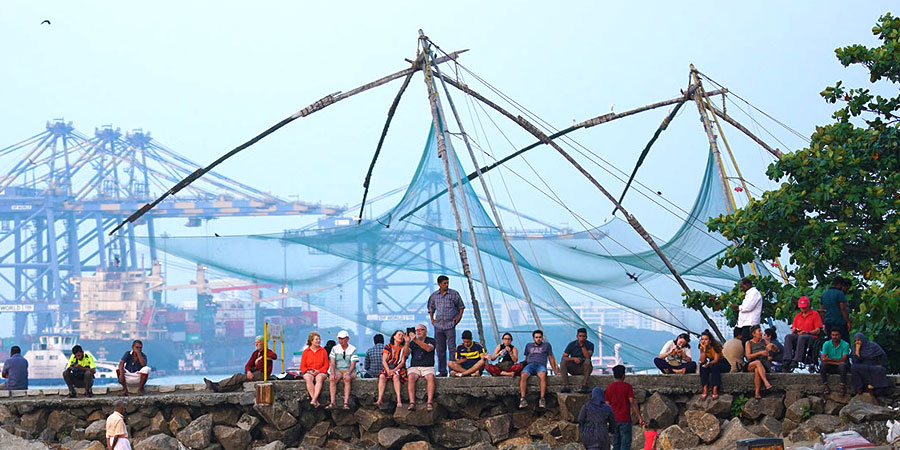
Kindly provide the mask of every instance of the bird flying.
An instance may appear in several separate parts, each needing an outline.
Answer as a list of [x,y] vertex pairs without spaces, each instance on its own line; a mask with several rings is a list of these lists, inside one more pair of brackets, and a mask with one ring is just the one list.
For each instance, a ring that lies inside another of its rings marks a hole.
[[41,22],[42,26],[44,24],[50,25],[51,24],[50,20],[49,20],[46,19]]

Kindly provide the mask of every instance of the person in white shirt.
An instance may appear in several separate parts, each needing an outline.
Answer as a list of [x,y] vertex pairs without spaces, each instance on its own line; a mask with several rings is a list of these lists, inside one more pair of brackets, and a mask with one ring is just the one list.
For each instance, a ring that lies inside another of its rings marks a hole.
[[339,343],[332,348],[329,356],[330,364],[330,403],[325,409],[331,409],[336,407],[335,403],[337,387],[339,381],[343,381],[344,385],[344,397],[343,410],[350,410],[349,402],[348,404],[351,388],[351,383],[356,373],[356,366],[359,360],[354,346],[349,344],[349,334],[347,330],[342,330],[337,334]]
[[740,305],[732,305],[732,308],[738,310],[738,318],[736,328],[741,329],[741,341],[743,346],[751,337],[750,328],[761,323],[761,313],[763,304],[761,293],[754,287],[749,279],[743,278],[740,282],[740,289],[745,292],[745,297]]

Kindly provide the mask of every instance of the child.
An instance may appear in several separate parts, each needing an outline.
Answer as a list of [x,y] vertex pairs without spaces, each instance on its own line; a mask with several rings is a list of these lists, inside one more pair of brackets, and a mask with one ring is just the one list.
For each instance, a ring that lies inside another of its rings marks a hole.
[[644,431],[644,450],[657,450],[656,444],[656,440],[658,435],[658,430],[659,426],[656,419],[651,419],[646,425]]

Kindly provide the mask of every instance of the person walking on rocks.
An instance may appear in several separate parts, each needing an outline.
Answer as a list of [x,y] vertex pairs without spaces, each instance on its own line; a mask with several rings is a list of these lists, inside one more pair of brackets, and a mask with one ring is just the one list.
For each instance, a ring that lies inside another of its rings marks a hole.
[[527,407],[526,395],[527,379],[531,376],[538,376],[540,384],[540,397],[538,405],[539,408],[546,408],[546,402],[545,398],[546,390],[547,363],[549,361],[554,372],[559,372],[552,350],[551,344],[543,339],[543,330],[535,330],[533,333],[533,343],[528,343],[524,350],[526,364],[520,375],[520,397],[519,408],[523,409]]
[[87,397],[93,397],[92,389],[96,368],[94,359],[89,353],[85,353],[83,349],[80,345],[75,345],[72,349],[72,354],[63,373],[63,377],[69,390],[69,397],[72,398],[76,397],[75,387],[84,387]]
[[[245,365],[244,369],[244,373],[235,374],[229,378],[218,382],[213,382],[205,377],[203,380],[209,390],[216,392],[230,392],[240,390],[246,381],[261,381],[263,378],[263,369],[265,364],[267,374],[271,375],[273,367],[272,361],[277,360],[277,354],[272,350],[266,348],[265,343],[262,336],[256,336],[255,343],[256,348]],[[266,359],[267,361],[264,365],[263,354],[263,349],[266,350]]]
[[131,450],[130,442],[128,438],[128,434],[123,415],[125,411],[125,402],[120,399],[113,402],[114,410],[106,420],[106,438],[107,450]]
[[838,327],[834,327],[830,331],[831,340],[824,343],[821,352],[821,359],[820,372],[822,381],[824,385],[824,395],[830,394],[830,389],[828,383],[828,375],[836,373],[840,374],[840,395],[846,395],[846,387],[849,368],[848,362],[850,350],[849,343],[841,339],[842,330]]
[[433,411],[433,401],[435,386],[435,349],[436,343],[434,339],[427,336],[427,327],[423,324],[418,324],[415,328],[415,332],[409,335],[409,352],[410,356],[409,363],[407,388],[408,386],[409,410],[412,411],[415,409],[415,393],[416,381],[420,378],[424,378],[426,382],[426,411]]
[[587,340],[587,330],[584,328],[579,328],[576,333],[576,339],[568,344],[563,353],[560,362],[560,373],[563,385],[560,392],[566,393],[570,392],[568,381],[568,375],[582,375],[582,385],[579,392],[584,393],[592,392],[589,387],[590,380],[590,376],[593,370],[591,359],[594,352],[594,344]]
[[758,289],[753,286],[751,281],[747,278],[743,278],[739,285],[741,290],[746,293],[741,305],[732,305],[732,308],[738,310],[738,317],[737,326],[741,331],[741,348],[751,337],[750,328],[754,325],[759,325],[761,322],[761,315],[763,303],[761,294]]
[[458,292],[449,288],[449,277],[442,275],[437,278],[439,289],[430,295],[427,302],[427,308],[434,328],[437,351],[439,376],[443,377],[448,375],[447,369],[448,353],[452,355],[456,348],[456,333],[455,328],[463,316],[464,306],[462,299]]
[[119,383],[123,386],[123,395],[128,396],[128,385],[137,385],[137,395],[144,395],[144,388],[151,370],[146,356],[142,351],[142,341],[136,339],[132,344],[131,351],[125,353],[121,359],[116,371]]
[[620,364],[613,367],[614,382],[607,387],[605,396],[614,413],[615,423],[612,429],[613,433],[613,450],[630,450],[632,441],[632,410],[642,427],[645,423],[637,404],[632,385],[624,381],[625,377],[625,366]]
[[593,388],[590,400],[581,408],[576,422],[580,425],[580,430],[581,444],[588,450],[610,450],[610,431],[614,428],[615,424],[614,413],[610,405],[606,403],[604,390],[599,386]]
[[356,347],[349,344],[349,332],[345,330],[341,330],[338,334],[338,344],[333,347],[329,355],[330,365],[330,381],[329,385],[330,391],[330,402],[326,409],[330,409],[335,407],[336,394],[338,382],[342,380],[344,384],[344,397],[343,410],[350,410],[349,401],[352,379],[355,377],[357,364],[359,359],[356,353]]

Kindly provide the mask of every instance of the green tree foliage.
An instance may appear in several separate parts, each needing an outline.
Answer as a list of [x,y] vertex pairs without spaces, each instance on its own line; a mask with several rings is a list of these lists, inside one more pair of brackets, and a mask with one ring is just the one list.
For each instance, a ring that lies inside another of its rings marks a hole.
[[[861,45],[851,45],[834,51],[843,66],[858,65],[868,70],[873,88],[893,96],[875,95],[868,87],[846,88],[840,81],[820,93],[826,101],[841,106],[833,115],[834,123],[817,127],[807,148],[788,154],[768,167],[767,177],[781,183],[779,189],[767,192],[740,210],[709,220],[708,227],[739,243],[729,248],[718,263],[733,267],[760,260],[772,261],[787,248],[791,261],[786,267],[790,283],[767,276],[755,281],[765,295],[764,317],[790,320],[797,311],[795,301],[801,295],[808,295],[815,303],[836,275],[842,275],[853,280],[851,296],[851,330],[863,332],[883,346],[891,359],[890,366],[895,373],[900,369],[900,312],[897,307],[900,291],[900,144],[900,19],[888,13],[881,17],[872,31],[882,44],[872,48]],[[739,303],[743,295],[736,287],[733,291],[718,295],[696,291],[684,297],[685,306],[725,311],[733,325],[735,313],[726,306]]]

